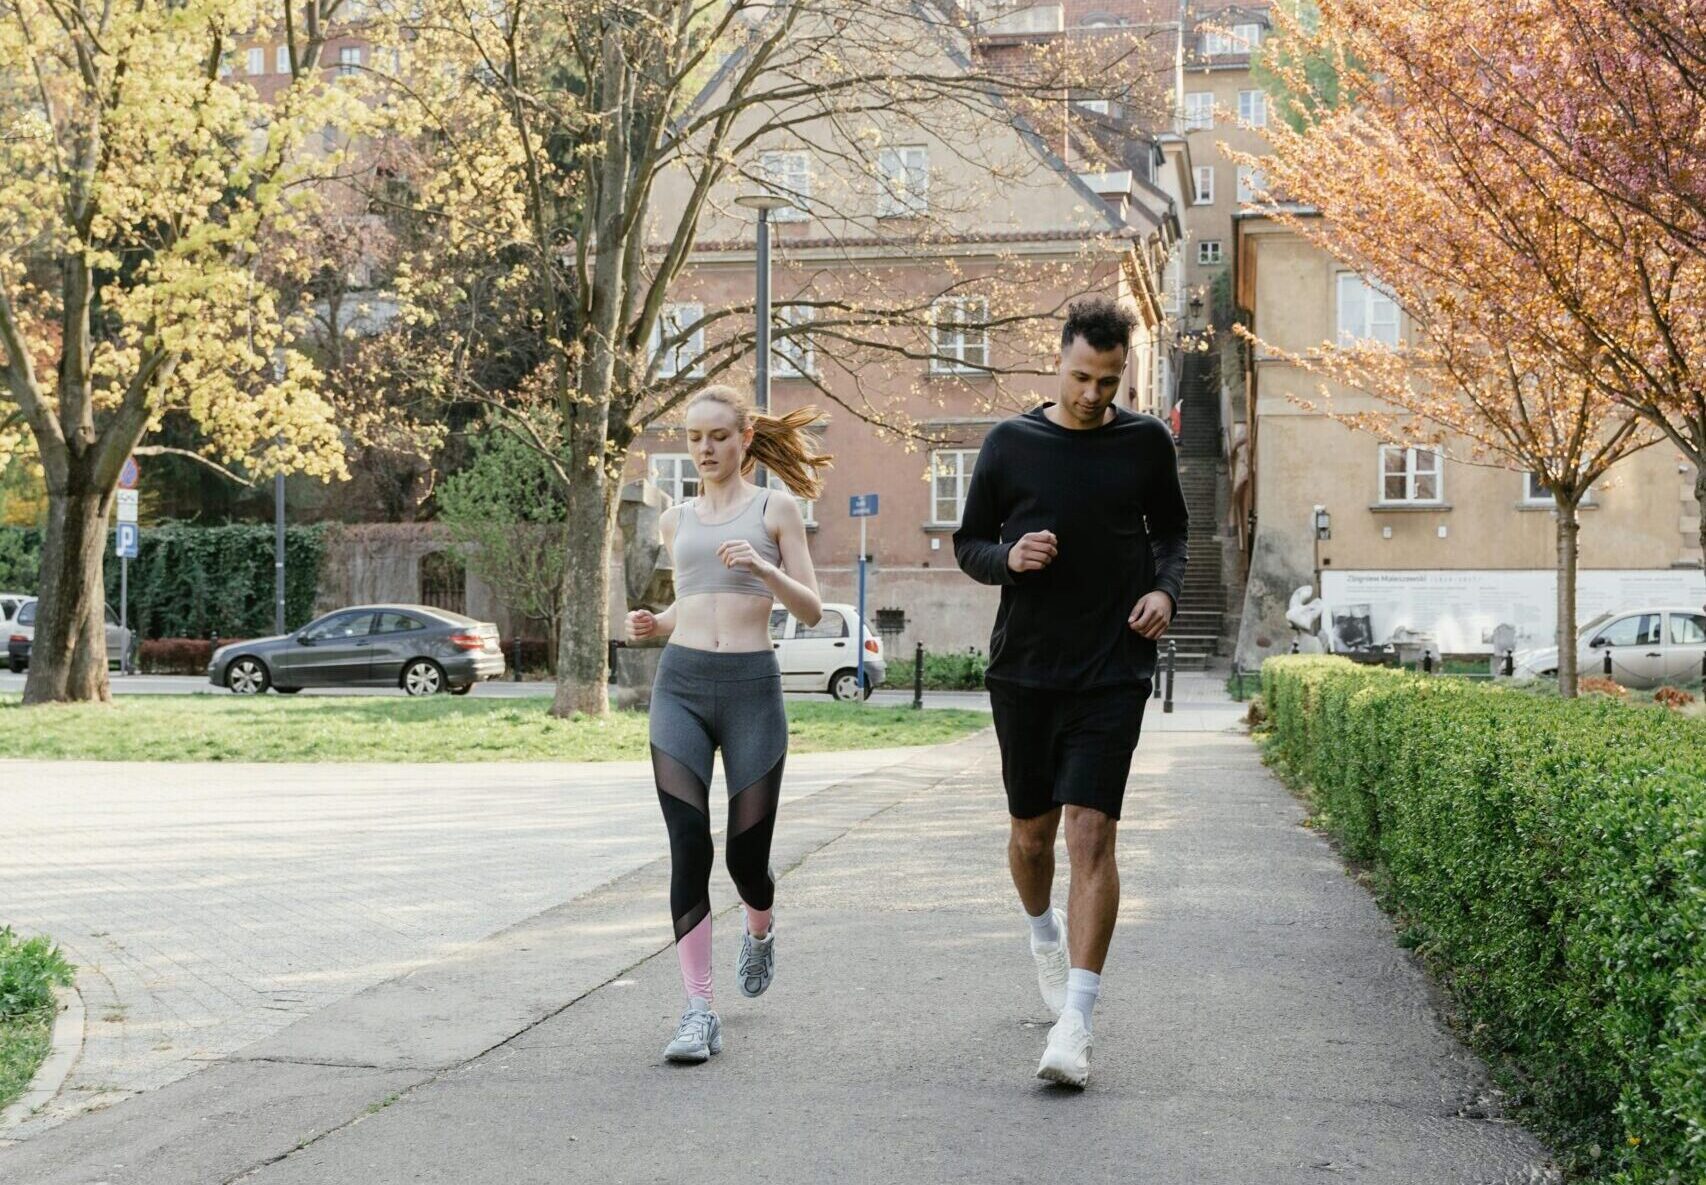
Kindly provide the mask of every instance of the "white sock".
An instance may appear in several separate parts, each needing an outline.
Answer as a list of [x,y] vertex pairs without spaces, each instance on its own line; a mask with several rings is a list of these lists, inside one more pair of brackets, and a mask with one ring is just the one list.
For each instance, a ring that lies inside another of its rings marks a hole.
[[1090,1027],[1091,1014],[1098,997],[1101,978],[1100,974],[1074,967],[1069,970],[1067,985],[1067,998],[1065,1009],[1079,1012],[1088,1031]]
[[1050,906],[1039,916],[1026,915],[1030,924],[1032,941],[1035,946],[1057,946],[1063,938],[1058,925],[1054,909]]

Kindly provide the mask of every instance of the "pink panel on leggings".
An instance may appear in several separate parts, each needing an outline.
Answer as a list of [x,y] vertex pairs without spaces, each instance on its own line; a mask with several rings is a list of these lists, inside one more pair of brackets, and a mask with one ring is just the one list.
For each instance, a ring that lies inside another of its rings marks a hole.
[[676,946],[685,990],[688,998],[701,997],[709,1004],[712,1000],[712,920],[708,913],[692,930],[678,940]]

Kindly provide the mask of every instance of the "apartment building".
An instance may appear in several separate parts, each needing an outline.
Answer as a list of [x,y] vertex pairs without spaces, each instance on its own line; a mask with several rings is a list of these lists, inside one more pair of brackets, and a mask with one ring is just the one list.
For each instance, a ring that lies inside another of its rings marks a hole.
[[[1330,638],[1339,649],[1416,637],[1437,653],[1490,654],[1500,625],[1513,627],[1517,647],[1552,644],[1556,617],[1556,533],[1552,500],[1530,475],[1472,462],[1465,443],[1447,441],[1442,448],[1389,444],[1299,405],[1299,399],[1322,403],[1323,382],[1286,361],[1256,348],[1242,378],[1252,442],[1254,529],[1237,655],[1246,667],[1290,648],[1294,634],[1286,619],[1287,602],[1300,587],[1319,591]],[[1580,511],[1578,624],[1604,610],[1706,602],[1691,465],[1666,441],[1617,465]],[[1258,339],[1279,349],[1305,354],[1322,340],[1367,339],[1397,343],[1413,331],[1391,298],[1270,215],[1251,210],[1234,218],[1235,299]],[[1327,384],[1326,401],[1336,412],[1378,410],[1371,397]]]

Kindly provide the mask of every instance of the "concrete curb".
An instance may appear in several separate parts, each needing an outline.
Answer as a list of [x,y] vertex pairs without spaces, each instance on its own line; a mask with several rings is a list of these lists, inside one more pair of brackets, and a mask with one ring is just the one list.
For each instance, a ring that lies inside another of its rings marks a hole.
[[23,1094],[0,1114],[0,1133],[18,1125],[55,1097],[82,1052],[85,1028],[85,1010],[81,993],[74,986],[56,989],[56,997],[59,1007],[53,1029],[49,1053]]

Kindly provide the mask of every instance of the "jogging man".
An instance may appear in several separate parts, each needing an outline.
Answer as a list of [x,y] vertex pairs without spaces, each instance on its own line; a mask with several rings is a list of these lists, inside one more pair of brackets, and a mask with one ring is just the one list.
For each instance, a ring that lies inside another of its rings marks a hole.
[[[1187,520],[1171,433],[1161,420],[1113,406],[1122,384],[1135,318],[1110,299],[1091,299],[1072,304],[1062,330],[1057,399],[995,425],[981,445],[955,544],[956,560],[968,576],[1003,589],[991,639],[987,676],[1010,815],[1009,868],[1030,924],[1032,950],[1044,1001],[1057,1016],[1036,1076],[1080,1088],[1089,1080],[1092,1012],[1118,909],[1119,885],[1114,846],[1124,790],[1156,666],[1157,643],[1175,614],[1186,562]],[[1052,906],[1055,840],[1063,815],[1072,876],[1067,914]]]

